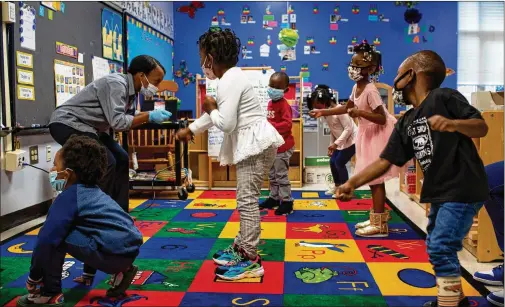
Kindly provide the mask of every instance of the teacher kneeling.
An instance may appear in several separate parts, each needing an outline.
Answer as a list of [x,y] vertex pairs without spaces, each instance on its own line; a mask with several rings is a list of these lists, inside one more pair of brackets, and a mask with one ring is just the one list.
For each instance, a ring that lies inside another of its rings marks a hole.
[[50,132],[55,141],[63,146],[72,135],[85,135],[98,140],[107,148],[108,169],[100,185],[101,189],[110,196],[127,212],[129,204],[129,160],[128,153],[107,133],[111,128],[118,132],[127,131],[148,122],[161,123],[169,119],[172,114],[164,110],[156,110],[148,112],[136,112],[136,96],[140,93],[149,97],[153,96],[159,91],[157,87],[163,79],[166,72],[163,66],[155,58],[145,55],[136,56],[131,62],[127,74],[114,73],[94,81],[77,94],[55,109],[50,120]]

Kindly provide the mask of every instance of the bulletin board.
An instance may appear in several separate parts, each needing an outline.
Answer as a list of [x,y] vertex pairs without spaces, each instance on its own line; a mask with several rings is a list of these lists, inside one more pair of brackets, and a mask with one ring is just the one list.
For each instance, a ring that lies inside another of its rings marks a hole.
[[[22,48],[20,40],[21,34],[17,26],[14,32],[14,41],[15,55],[18,51],[32,56],[33,64],[31,68],[15,65],[16,89],[33,86],[35,96],[34,100],[19,99],[16,92],[15,99],[15,114],[17,123],[25,127],[36,125],[44,126],[48,124],[52,113],[56,106],[56,87],[54,69],[56,60],[84,66],[84,74],[85,86],[92,81],[92,59],[93,55],[102,57],[102,29],[101,24],[103,8],[113,9],[101,2],[94,1],[90,2],[69,2],[64,3],[58,10],[51,10],[37,2],[24,2],[34,8],[36,17],[35,47],[34,51],[26,48]],[[56,42],[76,47],[78,53],[83,53],[83,63],[78,63],[78,58],[56,53]],[[33,85],[18,83],[17,77],[19,68],[26,71],[21,75],[29,78],[30,74],[26,72],[33,72]],[[18,21],[20,14],[19,2],[15,2]]]

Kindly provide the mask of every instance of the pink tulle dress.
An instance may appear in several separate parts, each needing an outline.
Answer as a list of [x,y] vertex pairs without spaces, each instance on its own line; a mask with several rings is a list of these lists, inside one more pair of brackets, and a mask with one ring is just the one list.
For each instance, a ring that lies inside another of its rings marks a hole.
[[[379,158],[388,141],[397,120],[394,116],[390,114],[383,103],[378,90],[373,83],[369,83],[358,97],[356,97],[356,84],[353,88],[350,98],[358,109],[364,111],[371,112],[378,107],[382,107],[386,116],[386,124],[382,125],[376,124],[361,117],[358,118],[358,132],[355,144],[356,146],[356,156],[355,175]],[[399,173],[399,168],[393,165],[389,171],[380,177],[368,183],[368,185],[374,185],[383,183],[392,178],[398,177]]]

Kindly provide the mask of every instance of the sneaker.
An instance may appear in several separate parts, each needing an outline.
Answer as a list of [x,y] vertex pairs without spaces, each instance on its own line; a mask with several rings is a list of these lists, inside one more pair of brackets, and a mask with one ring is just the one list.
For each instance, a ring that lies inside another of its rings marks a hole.
[[39,293],[35,294],[28,294],[21,297],[17,300],[16,306],[24,307],[25,306],[64,306],[64,297],[62,293],[54,296],[44,296]]
[[284,202],[284,200],[279,207],[275,210],[275,215],[287,215],[293,213],[293,201],[288,201]]
[[127,271],[112,275],[112,287],[106,291],[106,296],[111,297],[115,297],[124,296],[126,291],[135,277],[138,270],[138,266],[132,265]]
[[[467,297],[464,298],[464,299],[459,302],[458,307],[469,307],[471,306],[469,301]],[[423,307],[438,307],[438,302],[436,301],[429,301],[424,304]]]
[[217,264],[223,266],[228,264],[234,257],[234,255],[237,251],[237,247],[234,243],[225,249],[217,252],[213,255],[213,261]]
[[237,280],[245,278],[249,278],[260,277],[264,275],[264,269],[261,263],[261,258],[258,254],[254,260],[252,260],[239,254],[240,253],[235,253],[235,257],[231,262],[230,260],[230,265],[217,267],[215,271],[216,276],[222,279],[227,280]]
[[487,297],[488,302],[496,306],[499,306],[503,307],[504,305],[504,291],[502,288],[502,290],[494,292],[491,292]]
[[275,209],[279,207],[280,203],[278,200],[274,200],[273,198],[269,197],[266,201],[262,202],[259,206],[260,209]]
[[503,264],[502,264],[488,271],[476,272],[474,275],[474,279],[478,281],[487,285],[500,286],[504,284],[503,281],[504,277],[503,270]]
[[336,186],[329,188],[324,194],[327,196],[333,196],[335,194],[336,190]]
[[83,273],[82,275],[73,279],[74,282],[82,284],[88,287],[90,287],[92,284],[94,280],[95,274],[93,274]]

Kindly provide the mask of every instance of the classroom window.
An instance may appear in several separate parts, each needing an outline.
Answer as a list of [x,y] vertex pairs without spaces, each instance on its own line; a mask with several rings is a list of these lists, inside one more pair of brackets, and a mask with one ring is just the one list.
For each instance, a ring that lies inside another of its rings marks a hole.
[[504,81],[504,2],[458,2],[458,68],[457,75],[458,90],[470,101],[471,93],[478,91],[495,91],[497,87],[503,87]]

